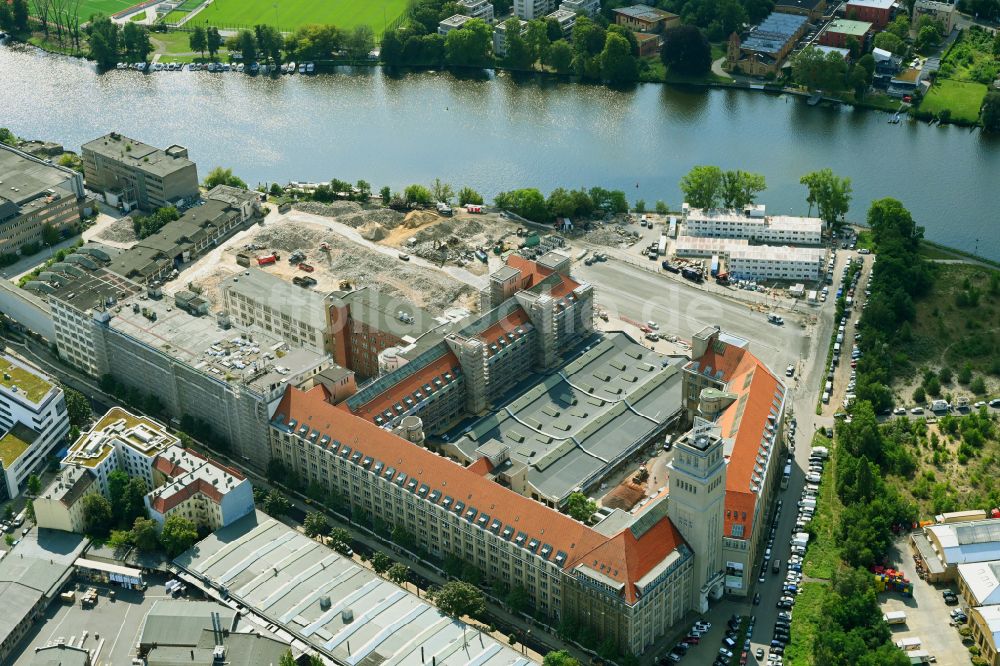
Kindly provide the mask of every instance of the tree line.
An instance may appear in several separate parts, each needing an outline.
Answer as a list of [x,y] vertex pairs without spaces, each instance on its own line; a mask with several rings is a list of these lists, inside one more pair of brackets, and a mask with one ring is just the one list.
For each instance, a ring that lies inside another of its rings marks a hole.
[[28,0],[12,0],[9,2],[0,2],[0,30],[6,31],[17,34],[27,33],[29,30],[29,17],[30,11]]
[[145,62],[153,49],[147,27],[133,22],[126,22],[123,27],[105,16],[92,18],[86,29],[89,47],[89,57],[94,60],[100,69],[110,69],[115,67],[118,62]]

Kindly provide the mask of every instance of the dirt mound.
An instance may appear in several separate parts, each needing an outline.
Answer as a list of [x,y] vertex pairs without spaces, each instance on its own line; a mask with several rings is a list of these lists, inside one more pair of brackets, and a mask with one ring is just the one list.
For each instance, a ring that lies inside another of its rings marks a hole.
[[403,221],[403,226],[410,229],[418,228],[435,222],[441,219],[439,215],[428,211],[418,210],[414,210],[407,214]]
[[374,241],[378,241],[384,239],[387,235],[386,229],[382,225],[375,223],[370,223],[360,228],[359,231],[360,235],[367,240]]
[[645,495],[644,487],[630,482],[626,481],[610,492],[602,501],[603,506],[613,509],[617,508],[626,511],[631,510]]
[[98,236],[99,239],[121,243],[125,243],[136,242],[137,238],[133,225],[133,221],[131,216],[126,216],[114,222],[106,227]]

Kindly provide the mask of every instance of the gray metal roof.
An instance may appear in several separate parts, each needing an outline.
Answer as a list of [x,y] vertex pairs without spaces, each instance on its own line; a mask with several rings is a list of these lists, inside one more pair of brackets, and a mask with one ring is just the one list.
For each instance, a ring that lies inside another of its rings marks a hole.
[[30,662],[30,666],[90,666],[91,663],[88,650],[63,644],[38,648]]
[[[279,666],[282,655],[289,649],[288,645],[272,638],[251,633],[233,633],[223,638],[221,644],[225,649],[225,663],[242,666]],[[214,666],[220,662],[214,660],[215,639],[212,630],[202,631],[200,640],[192,647],[159,647],[149,652],[145,662],[147,666]]]
[[204,630],[217,627],[221,630],[230,631],[234,629],[237,614],[233,609],[213,602],[162,599],[155,602],[146,616],[139,641],[144,646],[158,645],[167,646],[194,646],[198,644]]
[[751,31],[750,35],[741,44],[742,49],[756,51],[770,55],[776,55],[801,28],[808,21],[808,17],[799,15],[773,12]]
[[241,273],[226,278],[219,286],[222,293],[229,291],[241,294],[249,300],[269,307],[276,313],[286,315],[294,320],[303,322],[319,330],[325,330],[327,318],[326,311],[328,295],[308,289],[304,289],[266,271],[255,268],[248,268]]
[[[82,148],[127,165],[131,168],[161,177],[193,164],[188,158],[169,156],[166,151],[138,141],[117,133],[111,133],[83,144]],[[171,146],[167,150],[179,147]]]

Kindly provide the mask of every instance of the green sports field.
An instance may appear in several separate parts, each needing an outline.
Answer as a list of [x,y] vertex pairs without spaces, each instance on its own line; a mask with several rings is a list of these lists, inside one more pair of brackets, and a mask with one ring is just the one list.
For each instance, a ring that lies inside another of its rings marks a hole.
[[[81,20],[88,20],[91,15],[100,14],[108,16],[139,3],[141,0],[82,0],[79,13]],[[29,6],[34,6],[34,3],[29,3]]]
[[324,0],[320,2],[313,0],[215,0],[184,25],[189,27],[201,24],[227,28],[249,27],[261,23],[270,24],[285,32],[290,32],[305,24],[333,24],[346,29],[365,24],[371,26],[376,34],[381,34],[384,28],[405,11],[407,0]]

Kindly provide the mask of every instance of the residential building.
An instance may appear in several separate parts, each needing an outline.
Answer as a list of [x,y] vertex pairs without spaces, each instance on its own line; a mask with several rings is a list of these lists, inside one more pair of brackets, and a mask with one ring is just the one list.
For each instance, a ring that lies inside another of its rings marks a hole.
[[954,22],[957,17],[958,12],[956,3],[936,0],[916,0],[913,6],[912,15],[911,28],[916,31],[919,26],[919,19],[923,16],[930,16],[932,19],[940,21],[944,25],[946,34],[950,33],[954,26]]
[[184,264],[192,261],[216,246],[229,235],[251,223],[260,211],[259,198],[255,192],[219,185],[206,195],[204,203],[186,210],[179,219],[167,224],[154,234],[140,240],[131,248],[109,261],[108,269],[141,283],[161,281]]
[[213,530],[231,523],[253,510],[252,485],[242,474],[180,446],[178,438],[170,434],[163,425],[145,416],[137,416],[114,406],[86,433],[75,442],[62,462],[61,473],[36,501],[36,521],[39,527],[77,532],[83,532],[82,497],[92,493],[109,494],[109,476],[114,470],[122,471],[130,477],[142,479],[150,490],[144,500],[149,516],[161,526],[169,515],[180,515],[207,529]]
[[210,601],[197,601],[162,599],[155,602],[145,617],[138,643],[137,653],[147,666],[176,666],[179,659],[192,666],[212,666],[223,660],[227,663],[248,666],[276,666],[290,646],[286,643],[261,633],[249,622],[244,624],[240,616],[230,608]]
[[712,209],[708,210],[693,208],[683,204],[683,233],[689,236],[746,239],[762,243],[791,243],[799,245],[819,245],[822,241],[823,221],[819,218],[803,217],[783,215],[766,215],[765,205],[753,205],[742,211]]
[[199,198],[198,178],[195,163],[188,159],[187,149],[177,144],[161,150],[124,136],[116,131],[82,145],[82,158],[86,183],[88,188],[110,195],[109,204],[122,206],[126,211],[136,207],[148,211],[182,202],[190,204]]
[[823,17],[827,8],[827,4],[826,0],[778,0],[774,6],[774,11],[784,13],[801,15],[806,17],[811,21],[815,21]]
[[324,355],[331,350],[329,335],[330,327],[329,315],[330,297],[312,290],[303,289],[275,275],[256,268],[249,268],[243,272],[224,279],[220,285],[220,291],[223,309],[237,325],[248,328],[256,326],[294,344]]
[[175,445],[158,455],[153,464],[153,490],[145,496],[145,504],[151,518],[161,527],[166,519],[177,514],[210,531],[214,531],[231,524],[254,510],[254,503],[251,483],[243,474],[195,452]]
[[899,98],[913,95],[916,91],[922,79],[921,70],[910,66],[909,68],[899,71],[889,79],[889,84],[887,90],[887,94],[892,97]]
[[565,39],[570,39],[572,35],[572,31],[577,18],[577,13],[564,9],[559,8],[544,17],[546,20],[553,19],[559,26]]
[[559,9],[569,11],[575,14],[584,14],[591,17],[596,15],[600,10],[600,0],[563,0],[559,5]]
[[701,588],[701,581],[692,580],[693,554],[685,538],[669,517],[665,495],[632,514],[618,510],[593,529],[483,476],[473,467],[466,468],[415,443],[422,438],[420,419],[403,425],[404,438],[326,402],[322,392],[289,388],[275,412],[271,432],[272,455],[296,471],[303,480],[323,484],[342,494],[357,511],[407,530],[419,546],[438,558],[450,555],[464,559],[502,586],[523,585],[535,609],[551,619],[564,618],[613,641],[621,649],[640,655],[684,616],[690,606],[692,585]]
[[44,242],[43,230],[48,227],[61,232],[79,223],[81,219],[80,204],[84,195],[83,180],[80,174],[70,169],[50,163],[4,144],[0,144],[0,254],[14,254],[19,252],[23,246],[30,243],[41,247]]
[[1000,604],[970,608],[968,614],[972,640],[980,648],[980,655],[989,666],[1000,666]]
[[784,64],[787,57],[801,37],[805,34],[809,24],[809,15],[790,14],[774,11],[750,31],[746,39],[742,40],[735,32],[730,37],[727,50],[726,67],[731,71],[737,70],[745,74],[756,76],[776,75]]
[[[722,451],[727,461],[721,555],[725,570],[724,588],[726,593],[737,596],[747,596],[756,566],[767,543],[767,530],[763,519],[780,485],[785,448],[783,429],[788,404],[786,388],[773,372],[750,352],[747,341],[725,333],[716,327],[709,327],[696,334],[692,341],[691,361],[684,367],[684,400],[689,417],[697,424],[704,420],[715,425],[714,436],[723,439]],[[676,492],[671,479],[671,497]]]
[[729,249],[727,265],[729,276],[739,279],[795,281],[816,281],[822,277],[826,260],[826,250],[819,248],[808,248],[781,246],[756,245]]
[[43,468],[47,458],[65,439],[70,427],[64,392],[56,383],[40,371],[10,356],[0,356],[0,449],[0,501],[15,497],[23,491],[29,476]]
[[[497,23],[494,28],[493,33],[493,47],[495,55],[499,58],[504,58],[507,54],[507,41],[506,36],[507,28],[506,21]],[[518,18],[519,31],[522,36],[527,28],[527,22]]]
[[528,21],[543,18],[555,9],[555,4],[554,0],[514,0],[514,14],[521,19]]
[[892,19],[894,10],[895,0],[848,0],[845,6],[845,14],[848,19],[869,22],[874,25],[874,33],[883,30]]
[[874,26],[871,22],[845,19],[836,19],[829,24],[819,36],[818,42],[822,45],[846,48],[852,38],[858,42],[862,49],[866,47],[868,41],[874,33]]
[[471,18],[480,19],[491,24],[494,20],[494,8],[492,3],[488,0],[458,0],[457,4],[461,7],[462,14]]
[[[368,568],[258,511],[203,539],[173,562],[190,578],[241,606],[235,631],[224,631],[234,620],[227,608],[196,608],[189,613],[183,608],[156,609],[157,620],[148,620],[139,639],[140,649],[165,642],[188,643],[200,635],[194,656],[210,657],[212,651],[202,652],[198,647],[207,647],[214,617],[216,635],[221,631],[226,663],[269,666],[255,655],[247,654],[241,642],[263,637],[242,633],[252,628],[255,633],[269,635],[259,627],[268,626],[278,636],[294,638],[296,650],[319,656],[326,663],[368,665],[426,663],[441,666],[531,666],[534,662],[506,644],[443,614],[427,601],[376,575]],[[153,659],[161,649],[157,647],[146,653],[150,666],[175,666],[179,662]],[[190,663],[188,647],[181,652],[183,663]],[[195,661],[206,666],[221,661]]]
[[44,292],[52,312],[59,355],[97,379],[108,374],[121,384],[146,394],[155,386],[155,395],[166,413],[177,419],[194,419],[204,427],[241,462],[261,470],[267,464],[266,430],[272,404],[281,396],[284,386],[305,381],[332,365],[329,356],[290,344],[259,327],[235,328],[226,314],[217,318],[192,315],[163,298],[157,284],[144,288],[105,269],[66,271],[53,267],[52,281]]
[[465,23],[469,21],[473,17],[459,14],[455,14],[441,21],[438,26],[438,34],[444,36],[453,30],[459,29],[463,27]]
[[657,33],[680,24],[680,17],[667,11],[641,4],[627,7],[619,7],[612,10],[615,17],[615,23],[637,32]]

